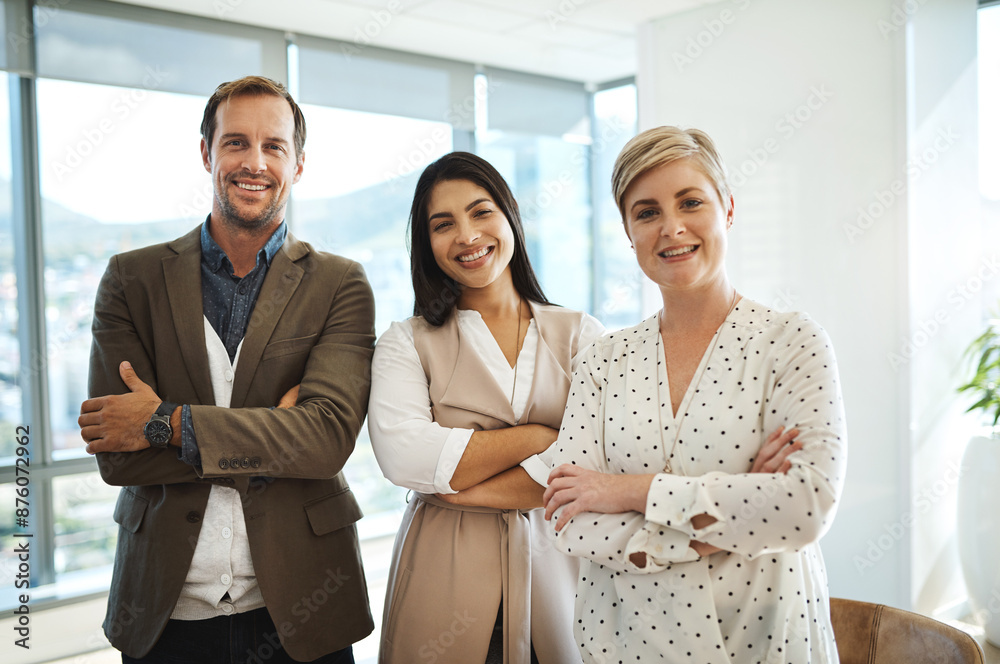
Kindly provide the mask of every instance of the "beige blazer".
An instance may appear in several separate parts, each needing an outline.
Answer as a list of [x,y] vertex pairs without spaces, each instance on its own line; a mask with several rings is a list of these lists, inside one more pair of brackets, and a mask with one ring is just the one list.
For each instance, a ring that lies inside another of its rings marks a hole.
[[[572,618],[578,563],[556,551],[549,540],[541,510],[507,510],[449,505],[430,495],[413,494],[396,538],[388,582],[379,662],[383,664],[408,664],[433,661],[437,664],[472,664],[484,662],[502,598],[505,664],[529,664],[532,641],[540,664],[564,664],[582,661],[573,637]],[[418,318],[413,321],[414,343],[427,376],[434,420],[444,426],[487,430],[515,425],[511,404],[478,355],[462,339],[455,315],[437,329]],[[539,335],[533,384],[522,421],[559,428],[569,390],[572,359],[579,350],[579,334],[583,313],[557,307],[531,304]]]
[[[122,487],[113,517],[120,527],[104,632],[114,646],[131,657],[143,657],[157,641],[171,614],[189,569],[213,482],[239,490],[253,562],[262,596],[289,656],[306,662],[359,641],[373,629],[355,525],[362,513],[341,471],[352,450],[367,409],[374,330],[374,301],[361,266],[344,258],[320,252],[289,234],[268,270],[246,332],[235,376],[230,408],[216,408],[206,348],[200,278],[200,227],[179,239],[112,257],[99,288],[94,315],[89,384],[91,397],[127,392],[117,372],[120,361],[129,360],[137,373],[163,400],[190,405],[203,464],[197,469],[179,460],[176,448],[96,455],[105,482]],[[301,384],[296,408],[269,410],[288,389]]]

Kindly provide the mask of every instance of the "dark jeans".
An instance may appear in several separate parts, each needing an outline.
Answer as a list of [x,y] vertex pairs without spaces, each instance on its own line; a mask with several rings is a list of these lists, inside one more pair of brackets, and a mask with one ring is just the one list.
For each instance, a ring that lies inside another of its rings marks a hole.
[[[277,631],[266,609],[262,608],[253,611],[203,620],[192,621],[170,620],[159,640],[144,658],[134,659],[122,653],[122,661],[126,664],[134,663],[151,664],[292,664],[296,662],[286,653],[279,640]],[[312,661],[319,664],[354,664],[352,648],[347,648]]]

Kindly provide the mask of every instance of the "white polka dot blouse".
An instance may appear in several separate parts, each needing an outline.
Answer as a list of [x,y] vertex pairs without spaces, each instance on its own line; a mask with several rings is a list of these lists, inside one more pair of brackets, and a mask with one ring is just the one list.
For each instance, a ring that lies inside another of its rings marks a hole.
[[[657,316],[597,340],[575,373],[554,460],[609,473],[658,473],[649,490],[645,513],[577,514],[555,538],[563,552],[583,558],[577,591],[575,633],[586,662],[765,663],[836,664],[838,660],[830,619],[826,572],[817,540],[829,529],[842,490],[846,463],[846,424],[833,349],[824,330],[804,313],[779,313],[744,298],[728,316],[705,353],[677,413],[673,416]],[[780,426],[799,428],[803,449],[791,455],[788,474],[748,473],[765,438]],[[724,550],[702,558],[688,545],[694,539]],[[690,518],[705,513],[717,519],[709,526],[695,530]],[[628,556],[645,552],[647,565],[639,569]]]

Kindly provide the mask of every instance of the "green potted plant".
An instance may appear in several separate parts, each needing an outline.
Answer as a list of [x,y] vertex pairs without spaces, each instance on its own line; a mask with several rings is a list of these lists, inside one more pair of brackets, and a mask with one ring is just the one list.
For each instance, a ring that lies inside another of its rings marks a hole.
[[1000,576],[1000,457],[1000,339],[1000,318],[990,320],[985,331],[971,343],[965,355],[973,370],[969,380],[958,388],[959,393],[973,401],[966,412],[979,414],[986,428],[970,440],[963,455],[958,494],[958,529],[959,549],[966,585],[975,619],[983,625],[987,638],[993,645],[1000,645]]
[[984,415],[995,433],[1000,417],[1000,320],[994,318],[989,323],[986,330],[972,342],[966,352],[966,356],[975,363],[975,370],[969,382],[958,388],[959,393],[970,394],[977,400],[965,412],[978,412]]

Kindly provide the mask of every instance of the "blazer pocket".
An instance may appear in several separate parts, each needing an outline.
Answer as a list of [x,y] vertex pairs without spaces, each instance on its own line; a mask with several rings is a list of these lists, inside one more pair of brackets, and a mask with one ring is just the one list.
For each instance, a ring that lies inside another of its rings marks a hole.
[[318,334],[313,334],[308,336],[282,340],[269,343],[265,348],[261,357],[263,361],[292,354],[308,351],[315,344]]
[[363,514],[352,492],[348,487],[341,491],[306,503],[304,507],[311,527],[315,535],[321,536],[350,525],[362,518]]
[[130,533],[136,533],[142,522],[146,510],[148,506],[148,500],[134,493],[129,488],[123,488],[120,492],[113,514],[113,520]]

